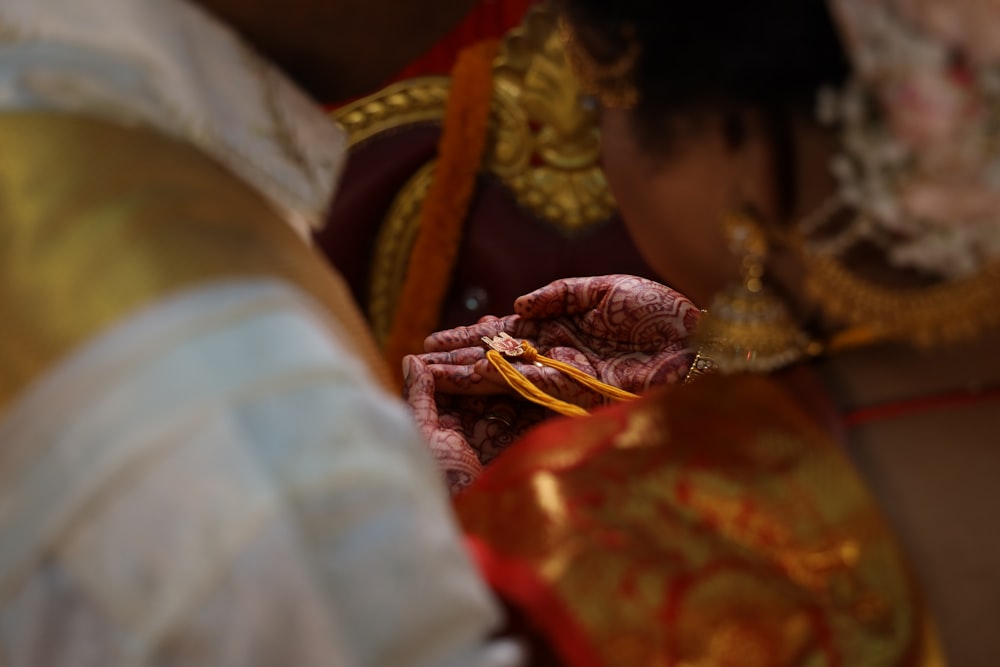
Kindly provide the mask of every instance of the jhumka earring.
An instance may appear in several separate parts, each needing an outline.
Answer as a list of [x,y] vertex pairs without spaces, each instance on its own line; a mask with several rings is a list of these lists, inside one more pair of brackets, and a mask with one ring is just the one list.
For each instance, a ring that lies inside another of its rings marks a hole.
[[728,242],[733,252],[742,257],[741,282],[729,286],[714,297],[696,332],[696,340],[700,344],[698,361],[723,373],[750,372],[768,372],[797,361],[812,353],[813,346],[789,313],[785,303],[763,283],[764,267],[768,252],[767,238],[759,222],[747,211],[728,213],[723,222]]

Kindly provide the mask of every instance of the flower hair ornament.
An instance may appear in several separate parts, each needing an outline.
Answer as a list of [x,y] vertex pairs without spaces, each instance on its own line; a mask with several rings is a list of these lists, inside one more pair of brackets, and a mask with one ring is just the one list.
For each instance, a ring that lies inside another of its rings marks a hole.
[[[829,314],[849,325],[867,325],[876,337],[932,345],[970,339],[1000,324],[1000,40],[1000,4],[991,0],[827,0],[852,63],[852,76],[842,89],[820,91],[817,111],[820,122],[839,132],[840,151],[830,166],[839,183],[838,193],[799,226],[810,272],[808,292]],[[891,287],[867,279],[847,268],[842,258],[862,245],[878,247],[891,268],[926,278],[916,287]]]

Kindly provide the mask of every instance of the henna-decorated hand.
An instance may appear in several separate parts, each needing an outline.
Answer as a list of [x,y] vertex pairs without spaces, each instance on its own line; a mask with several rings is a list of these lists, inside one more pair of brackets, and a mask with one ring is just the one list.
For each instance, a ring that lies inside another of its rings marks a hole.
[[[694,356],[687,343],[701,313],[684,295],[653,281],[625,274],[560,280],[519,298],[515,303],[516,315],[501,318],[485,317],[475,325],[434,333],[425,342],[425,349],[433,353],[451,352],[451,357],[429,357],[439,393],[488,394],[506,391],[506,384],[485,360],[480,336],[493,336],[501,330],[528,341],[544,355],[572,364],[604,382],[637,393],[656,385],[679,381],[684,377]],[[584,407],[600,402],[599,397],[557,371],[509,359],[522,373],[549,394]]]
[[452,494],[459,492],[479,476],[484,466],[528,429],[542,420],[549,414],[545,409],[522,400],[500,394],[494,395],[458,395],[436,391],[435,366],[435,355],[410,355],[403,359],[404,379],[404,397],[411,407],[416,421],[446,479],[447,484]]
[[[431,334],[425,343],[427,354],[405,358],[406,396],[453,492],[463,488],[480,474],[482,467],[526,430],[552,413],[516,395],[486,358],[481,336],[493,337],[502,330],[533,345],[541,354],[569,363],[608,383],[636,393],[658,384],[677,381],[685,376],[693,355],[686,344],[701,312],[684,296],[657,283],[632,276],[616,275],[560,280],[516,300],[517,314],[501,318],[487,316],[474,325]],[[588,408],[603,402],[603,398],[557,370],[507,358],[520,372],[549,395]]]

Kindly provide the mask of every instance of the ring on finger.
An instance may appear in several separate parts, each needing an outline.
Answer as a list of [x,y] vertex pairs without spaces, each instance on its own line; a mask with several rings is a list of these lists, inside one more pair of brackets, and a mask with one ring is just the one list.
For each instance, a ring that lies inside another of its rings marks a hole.
[[502,424],[507,428],[512,428],[512,420],[504,415],[494,412],[490,412],[485,415],[485,420],[488,422],[498,422]]

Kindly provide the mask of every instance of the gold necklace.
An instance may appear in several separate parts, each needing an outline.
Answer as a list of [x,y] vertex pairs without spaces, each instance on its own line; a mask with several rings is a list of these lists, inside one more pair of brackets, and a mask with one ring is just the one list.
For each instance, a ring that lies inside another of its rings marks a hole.
[[899,288],[880,286],[857,275],[833,257],[811,253],[800,243],[807,270],[806,291],[808,298],[817,303],[828,316],[851,327],[862,327],[870,331],[869,338],[907,342],[926,347],[972,340],[980,336],[986,331],[1000,326],[1000,263],[993,263],[970,277],[927,287]]

